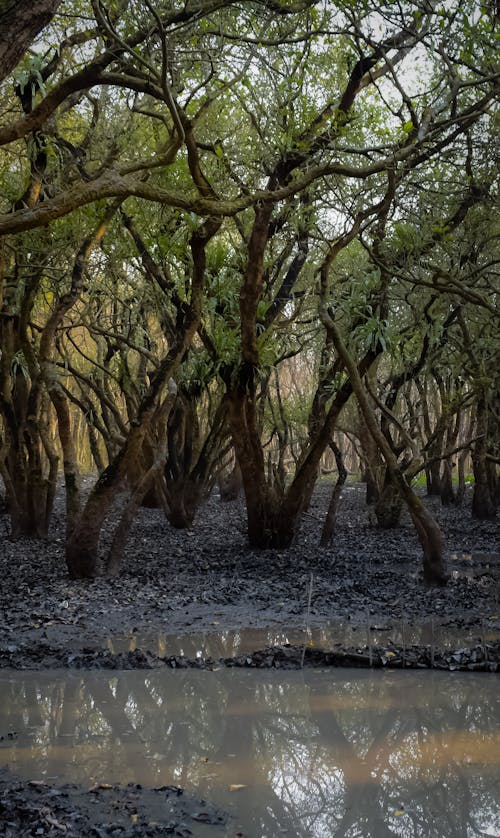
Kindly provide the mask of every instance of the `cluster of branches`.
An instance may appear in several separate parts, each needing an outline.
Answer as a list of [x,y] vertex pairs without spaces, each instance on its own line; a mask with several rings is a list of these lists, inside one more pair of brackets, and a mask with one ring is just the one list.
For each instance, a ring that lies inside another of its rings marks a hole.
[[[2,163],[0,359],[1,468],[14,534],[48,532],[60,459],[63,463],[67,506],[67,564],[72,576],[93,576],[100,570],[99,535],[120,488],[130,491],[105,565],[110,574],[119,570],[131,521],[141,503],[160,504],[174,526],[187,526],[234,452],[245,494],[250,542],[258,546],[289,547],[311,496],[325,450],[334,451],[340,477],[345,474],[337,434],[343,427],[358,452],[381,526],[394,526],[405,502],[421,539],[426,581],[442,584],[446,579],[441,532],[411,484],[421,471],[446,503],[456,499],[451,473],[456,456],[461,477],[458,501],[463,496],[466,458],[471,452],[475,475],[474,514],[494,516],[499,499],[498,226],[491,208],[498,201],[495,150],[499,75],[494,52],[495,21],[473,4],[413,2],[381,5],[338,3],[208,0],[182,5],[90,2],[45,4],[33,26],[23,25],[24,3],[13,16],[0,15],[0,35],[6,43],[20,25],[19,51],[0,50]],[[79,442],[83,427],[98,479],[85,504],[81,497]],[[330,539],[340,482],[331,505],[322,539]],[[29,45],[57,9],[51,24]]]

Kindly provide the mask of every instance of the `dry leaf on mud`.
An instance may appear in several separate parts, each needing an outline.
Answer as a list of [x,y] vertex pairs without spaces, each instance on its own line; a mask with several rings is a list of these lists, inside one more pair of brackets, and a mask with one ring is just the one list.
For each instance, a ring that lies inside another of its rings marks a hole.
[[94,785],[93,786],[89,788],[89,792],[94,792],[98,790],[109,790],[113,788],[113,784],[103,783],[94,783]]

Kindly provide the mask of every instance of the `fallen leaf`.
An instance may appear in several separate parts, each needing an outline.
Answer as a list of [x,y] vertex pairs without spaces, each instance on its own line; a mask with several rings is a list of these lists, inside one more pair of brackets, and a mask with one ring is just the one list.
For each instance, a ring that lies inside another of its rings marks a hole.
[[114,787],[110,784],[104,783],[95,783],[89,788],[89,792],[95,792],[98,790],[109,790],[113,788]]
[[67,831],[67,827],[66,825],[61,823],[55,818],[47,814],[46,816],[45,814],[45,819],[49,824],[55,828],[61,830],[59,831],[65,832]]

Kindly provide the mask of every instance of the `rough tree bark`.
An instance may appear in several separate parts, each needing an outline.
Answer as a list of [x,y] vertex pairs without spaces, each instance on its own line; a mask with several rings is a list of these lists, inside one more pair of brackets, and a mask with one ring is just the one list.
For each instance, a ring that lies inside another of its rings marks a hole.
[[169,388],[169,392],[156,412],[152,421],[156,426],[159,432],[156,436],[157,441],[156,456],[148,469],[142,476],[133,490],[120,518],[119,524],[116,529],[106,563],[106,575],[115,577],[119,574],[131,526],[144,497],[164,468],[167,451],[167,426],[168,416],[176,397],[176,388],[173,383]]
[[60,4],[61,0],[12,0],[0,0],[0,82],[4,79],[17,65],[35,38],[51,20]]

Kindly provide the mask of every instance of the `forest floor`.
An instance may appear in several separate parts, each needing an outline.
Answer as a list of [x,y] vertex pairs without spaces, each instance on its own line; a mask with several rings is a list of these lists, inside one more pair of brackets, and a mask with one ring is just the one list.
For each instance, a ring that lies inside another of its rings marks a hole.
[[[201,510],[192,530],[172,530],[160,510],[142,510],[133,526],[121,577],[70,582],[64,562],[64,500],[59,495],[50,536],[46,543],[8,539],[8,519],[0,519],[0,572],[2,580],[0,607],[0,669],[109,669],[235,666],[262,667],[338,666],[417,667],[497,671],[500,667],[499,545],[497,521],[479,522],[470,516],[470,497],[462,509],[441,507],[438,499],[427,499],[445,532],[450,580],[445,588],[427,588],[422,580],[421,551],[413,527],[405,515],[400,528],[384,532],[374,527],[364,503],[364,487],[348,484],[341,499],[336,534],[329,548],[317,546],[332,486],[322,481],[293,548],[288,551],[254,551],[246,544],[243,502],[223,503],[214,495]],[[98,836],[193,835],[202,823],[216,835],[227,834],[228,815],[172,786],[153,790],[135,786],[90,789],[75,785],[55,786],[40,781],[29,782],[0,769],[0,835],[12,838],[37,835]],[[103,552],[112,529],[104,534]],[[12,735],[0,730],[0,741]]]
[[[405,514],[399,528],[383,531],[374,526],[364,502],[364,487],[354,484],[345,486],[338,511],[337,529],[330,548],[319,548],[319,537],[331,490],[330,482],[321,481],[294,546],[287,551],[249,549],[246,540],[243,502],[222,503],[216,494],[201,508],[192,530],[173,530],[160,510],[141,509],[132,530],[120,578],[69,581],[64,560],[63,496],[59,496],[50,537],[46,542],[8,540],[8,519],[0,519],[5,535],[0,544],[0,570],[3,594],[0,604],[0,667],[37,669],[61,667],[143,668],[166,665],[211,667],[214,656],[220,664],[255,666],[339,665],[436,666],[440,668],[495,669],[500,660],[500,554],[498,521],[477,521],[470,515],[470,497],[462,508],[442,507],[437,498],[426,498],[445,533],[449,580],[445,588],[427,588],[422,581],[421,550],[412,524]],[[196,637],[201,653],[182,652]],[[103,551],[112,530],[104,534]],[[111,525],[120,517],[117,508]]]

